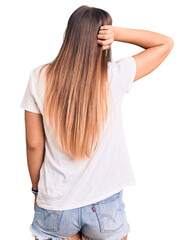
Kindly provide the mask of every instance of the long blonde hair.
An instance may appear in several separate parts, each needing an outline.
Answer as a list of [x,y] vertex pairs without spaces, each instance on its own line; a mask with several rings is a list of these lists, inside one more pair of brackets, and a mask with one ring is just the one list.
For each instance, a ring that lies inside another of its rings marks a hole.
[[70,17],[65,31],[64,38],[61,48],[56,58],[50,63],[43,65],[40,70],[39,75],[44,67],[47,66],[45,73],[45,85],[44,110],[44,116],[49,122],[50,129],[54,130],[59,144],[63,151],[75,160],[82,160],[91,157],[97,146],[99,141],[100,134],[108,115],[108,107],[110,88],[108,80],[108,63],[112,58],[111,47],[107,50],[102,50],[100,45],[96,42],[98,31],[101,25],[112,25],[112,17],[104,10],[84,5],[75,10]]

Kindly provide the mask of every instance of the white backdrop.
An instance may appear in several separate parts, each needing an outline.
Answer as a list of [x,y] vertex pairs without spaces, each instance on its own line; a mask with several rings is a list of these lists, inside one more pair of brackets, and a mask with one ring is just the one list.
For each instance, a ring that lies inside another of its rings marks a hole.
[[[31,192],[31,184],[27,166],[25,147],[25,135],[24,112],[19,106],[21,102],[31,70],[35,67],[48,62],[55,58],[61,46],[68,19],[73,11],[82,4],[105,9],[111,14],[114,26],[150,30],[169,36],[174,40],[174,47],[169,55],[159,67],[151,73],[133,83],[130,93],[126,94],[122,107],[124,125],[129,152],[137,183],[136,185],[124,188],[123,198],[127,216],[131,229],[127,239],[135,240],[150,239],[148,240],[194,239],[194,233],[193,229],[194,223],[194,150],[194,114],[193,110],[194,96],[193,51],[194,45],[192,1],[187,0],[183,1],[165,0],[156,1],[152,0],[121,1],[73,1],[69,3],[61,0],[49,1],[43,0],[25,1],[20,0],[16,1],[11,0],[0,3],[1,36],[0,53],[1,69],[1,85],[0,92],[1,122],[0,126],[1,162],[0,178],[1,188],[1,217],[3,221],[1,225],[1,238],[28,239],[33,239],[28,228],[33,219],[34,196]],[[114,61],[125,56],[134,55],[144,49],[131,44],[114,42],[112,46]]]

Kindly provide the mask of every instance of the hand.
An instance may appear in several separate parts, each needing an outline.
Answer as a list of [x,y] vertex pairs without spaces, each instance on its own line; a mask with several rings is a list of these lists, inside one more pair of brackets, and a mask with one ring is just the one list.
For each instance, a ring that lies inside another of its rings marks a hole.
[[37,195],[35,195],[34,204],[34,212],[36,208]]
[[109,48],[111,44],[112,44],[115,39],[115,28],[111,25],[104,25],[102,26],[101,26],[99,31],[97,35],[97,43],[101,45],[102,45],[102,50],[110,49]]

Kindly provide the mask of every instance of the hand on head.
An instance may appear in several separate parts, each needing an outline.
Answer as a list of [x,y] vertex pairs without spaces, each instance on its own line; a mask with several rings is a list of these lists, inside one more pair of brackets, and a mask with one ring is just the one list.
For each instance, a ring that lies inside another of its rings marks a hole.
[[109,48],[111,44],[112,44],[115,39],[115,34],[114,27],[111,25],[103,25],[102,27],[101,25],[99,32],[98,30],[97,39],[97,43],[101,45],[102,46],[102,50],[110,49]]

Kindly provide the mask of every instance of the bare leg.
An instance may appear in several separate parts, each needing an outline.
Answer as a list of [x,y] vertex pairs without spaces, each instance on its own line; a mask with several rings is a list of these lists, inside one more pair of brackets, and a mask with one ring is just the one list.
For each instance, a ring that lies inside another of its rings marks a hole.
[[80,233],[80,239],[83,240],[90,240],[82,233]]
[[127,236],[129,235],[127,235],[120,240],[127,240]]

